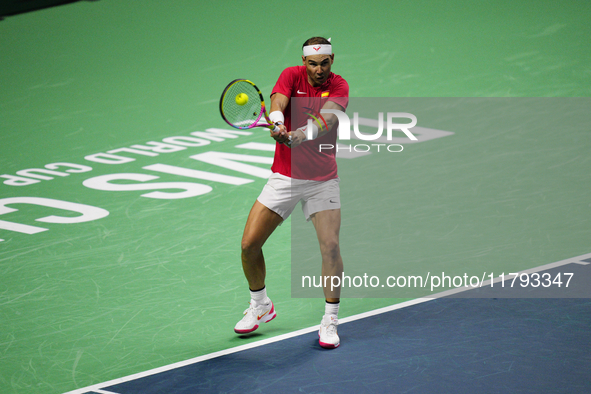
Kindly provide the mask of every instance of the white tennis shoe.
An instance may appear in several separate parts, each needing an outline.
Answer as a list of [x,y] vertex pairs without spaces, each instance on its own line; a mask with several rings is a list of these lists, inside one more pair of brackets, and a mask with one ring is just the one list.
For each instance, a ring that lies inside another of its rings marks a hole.
[[273,303],[269,300],[269,304],[263,304],[253,307],[253,301],[251,300],[249,307],[244,312],[244,317],[235,325],[234,331],[239,334],[246,334],[255,331],[259,327],[259,323],[265,323],[273,320],[276,316],[276,314]]
[[340,340],[337,331],[338,323],[338,319],[331,315],[324,315],[321,321],[320,328],[318,333],[319,337],[319,342],[320,346],[324,348],[331,349],[337,348],[340,344]]

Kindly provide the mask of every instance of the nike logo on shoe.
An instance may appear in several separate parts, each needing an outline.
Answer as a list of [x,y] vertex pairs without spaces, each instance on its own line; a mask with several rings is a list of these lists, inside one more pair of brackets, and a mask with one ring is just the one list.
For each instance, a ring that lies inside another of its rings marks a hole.
[[257,315],[257,319],[259,320],[266,315],[269,311],[265,312],[265,313],[261,315]]
[[260,315],[259,316],[255,310],[256,308],[251,305],[249,307],[245,312],[243,318],[234,326],[234,331],[239,334],[246,334],[250,333],[254,331],[259,327],[259,323],[264,323],[269,322],[275,318],[276,314],[273,303],[271,302],[269,310]]

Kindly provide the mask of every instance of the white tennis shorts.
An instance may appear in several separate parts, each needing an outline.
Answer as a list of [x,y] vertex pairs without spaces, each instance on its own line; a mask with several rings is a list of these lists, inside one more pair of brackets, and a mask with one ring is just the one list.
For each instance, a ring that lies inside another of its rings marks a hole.
[[293,179],[277,173],[272,173],[257,200],[264,205],[281,216],[285,220],[290,216],[298,202],[302,201],[302,209],[307,221],[310,221],[310,216],[317,212],[334,209],[341,209],[340,197],[339,178],[332,179],[328,181],[317,181]]

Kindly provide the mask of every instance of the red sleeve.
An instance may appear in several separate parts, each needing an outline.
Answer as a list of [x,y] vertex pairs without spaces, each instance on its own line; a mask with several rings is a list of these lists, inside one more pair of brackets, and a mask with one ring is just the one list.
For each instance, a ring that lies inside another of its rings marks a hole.
[[296,74],[294,71],[295,67],[290,67],[283,70],[276,83],[271,94],[272,95],[276,93],[280,93],[284,95],[289,98],[292,97],[292,91],[295,84],[295,78]]
[[349,100],[349,86],[345,79],[339,76],[334,82],[334,86],[331,86],[331,91],[329,96],[328,101],[332,101],[343,107],[346,110]]

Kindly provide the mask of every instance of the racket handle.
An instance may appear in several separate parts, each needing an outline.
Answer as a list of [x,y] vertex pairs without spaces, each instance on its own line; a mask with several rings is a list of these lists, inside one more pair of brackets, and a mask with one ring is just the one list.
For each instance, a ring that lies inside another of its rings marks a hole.
[[[284,142],[284,144],[291,148],[291,140],[292,140],[291,136],[288,136],[288,141]],[[273,124],[273,132],[279,132],[280,130],[280,129],[277,125]]]

